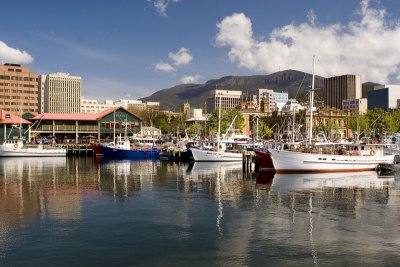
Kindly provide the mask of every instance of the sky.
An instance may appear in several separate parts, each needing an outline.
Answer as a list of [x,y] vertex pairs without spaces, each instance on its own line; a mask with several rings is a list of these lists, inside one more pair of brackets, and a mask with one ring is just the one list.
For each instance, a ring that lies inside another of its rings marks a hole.
[[345,74],[360,74],[363,82],[369,81],[381,83],[400,83],[400,1],[392,0],[249,0],[86,0],[50,1],[46,0],[30,1],[5,1],[1,4],[2,22],[0,29],[0,63],[19,63],[39,74],[65,72],[82,77],[82,96],[100,100],[125,98],[136,99],[148,96],[157,91],[184,83],[200,83],[230,75],[252,75],[269,74],[287,68],[312,73],[312,56],[316,55],[316,74],[326,77]]

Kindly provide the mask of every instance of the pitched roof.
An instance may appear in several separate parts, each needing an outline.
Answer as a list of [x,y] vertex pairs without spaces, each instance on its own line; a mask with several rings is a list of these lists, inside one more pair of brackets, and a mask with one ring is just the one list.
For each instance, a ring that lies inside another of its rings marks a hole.
[[32,123],[20,117],[13,114],[12,112],[3,110],[0,109],[0,124],[30,124]]
[[82,121],[97,121],[104,117],[105,116],[117,110],[122,109],[131,114],[139,118],[140,119],[138,116],[130,112],[122,107],[114,107],[116,108],[112,108],[108,109],[96,114],[84,113],[45,113],[39,114],[31,119],[36,120],[70,120],[77,121],[75,120]]
[[96,121],[97,119],[97,114],[81,113],[41,113],[31,119],[36,120],[68,120],[77,121],[75,120],[82,121]]

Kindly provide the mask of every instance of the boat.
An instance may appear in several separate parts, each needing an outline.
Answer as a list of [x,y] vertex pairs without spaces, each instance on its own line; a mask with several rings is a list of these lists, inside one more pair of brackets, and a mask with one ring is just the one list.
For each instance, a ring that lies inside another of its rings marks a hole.
[[19,139],[17,140],[6,140],[0,147],[0,157],[66,157],[67,153],[66,149],[62,148],[44,147],[43,145],[39,145],[36,147],[25,147],[23,140]]
[[[229,140],[224,138],[221,140],[221,94],[220,92],[219,99],[219,108],[218,123],[217,140],[214,142],[209,142],[209,146],[204,143],[206,142],[202,142],[201,146],[197,148],[193,147],[189,147],[192,154],[194,161],[201,162],[224,162],[241,161],[243,160],[243,156],[241,152],[236,150],[230,150],[232,151],[227,150],[227,147],[236,143],[242,144],[242,142],[238,142]],[[230,129],[232,127],[236,117],[235,117],[231,124],[228,128],[227,133]],[[227,135],[225,133],[225,138]]]
[[100,144],[92,142],[92,143],[89,144],[91,145],[93,152],[94,156],[103,156],[102,151],[100,147]]
[[267,151],[255,150],[254,152],[256,156],[256,161],[258,165],[258,169],[264,171],[275,170],[272,159],[271,154],[267,149]]
[[297,173],[306,172],[356,172],[361,171],[376,170],[380,164],[392,164],[394,161],[394,155],[384,155],[382,145],[366,144],[347,144],[346,148],[351,148],[353,149],[342,154],[335,152],[332,154],[324,154],[321,152],[313,152],[309,153],[286,150],[269,150],[275,170],[279,173],[286,173],[293,172]]
[[240,161],[244,160],[242,154],[237,152],[219,151],[209,150],[197,148],[190,148],[192,154],[195,161],[204,162],[225,162]]
[[[380,164],[392,164],[394,161],[394,155],[385,155],[383,151],[383,144],[366,144],[362,143],[346,144],[341,143],[337,144],[332,143],[320,144],[322,146],[312,146],[312,136],[313,130],[312,126],[313,120],[313,105],[314,91],[315,69],[315,55],[313,58],[313,66],[312,87],[310,93],[310,117],[309,138],[307,146],[302,147],[296,151],[292,150],[268,149],[264,156],[266,158],[270,156],[274,167],[277,173],[300,173],[304,172],[308,173],[317,172],[355,172],[373,170],[377,169]],[[331,150],[332,146],[336,149]]]
[[378,166],[379,171],[384,172],[395,172],[400,171],[400,155],[395,155],[394,158],[394,162],[391,164],[379,164],[379,168]]
[[131,147],[130,142],[127,138],[123,140],[120,138],[113,144],[97,144],[98,148],[100,148],[102,155],[107,158],[124,159],[148,159],[157,158],[159,154],[159,150],[156,146],[148,147],[143,147],[139,148]]

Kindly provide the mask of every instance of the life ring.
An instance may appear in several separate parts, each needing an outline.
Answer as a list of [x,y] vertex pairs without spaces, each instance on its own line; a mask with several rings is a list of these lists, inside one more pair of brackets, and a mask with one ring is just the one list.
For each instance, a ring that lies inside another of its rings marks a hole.
[[18,144],[16,144],[15,143],[14,148],[18,148]]
[[375,150],[371,149],[370,151],[370,155],[373,156],[375,155]]

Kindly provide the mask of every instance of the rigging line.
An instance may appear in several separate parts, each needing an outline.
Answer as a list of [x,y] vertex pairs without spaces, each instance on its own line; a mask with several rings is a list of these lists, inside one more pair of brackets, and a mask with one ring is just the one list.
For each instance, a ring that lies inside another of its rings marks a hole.
[[301,83],[300,84],[295,96],[295,99],[297,99],[298,94],[302,85],[307,74],[308,73],[304,73],[304,75]]

